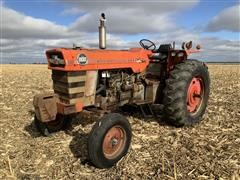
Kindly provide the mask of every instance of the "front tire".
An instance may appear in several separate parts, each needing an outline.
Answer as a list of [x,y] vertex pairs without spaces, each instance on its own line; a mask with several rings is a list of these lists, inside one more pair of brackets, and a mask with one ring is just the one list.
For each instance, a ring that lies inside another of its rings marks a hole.
[[201,120],[206,108],[209,96],[210,88],[210,80],[208,70],[206,66],[203,63],[196,60],[187,60],[183,62],[178,64],[177,64],[171,72],[169,77],[166,81],[166,86],[164,90],[164,96],[163,100],[164,108],[164,116],[167,121],[176,126],[191,125],[197,123]]
[[116,164],[121,158],[127,154],[131,141],[132,134],[131,133],[131,128],[129,123],[127,119],[123,116],[119,114],[115,113],[111,113],[106,115],[96,122],[90,133],[88,141],[88,153],[90,160],[96,167],[101,168],[108,168]]

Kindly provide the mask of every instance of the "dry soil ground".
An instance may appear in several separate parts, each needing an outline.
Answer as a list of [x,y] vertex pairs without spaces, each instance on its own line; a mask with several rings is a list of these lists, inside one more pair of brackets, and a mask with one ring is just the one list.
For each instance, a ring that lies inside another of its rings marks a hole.
[[176,128],[160,123],[153,119],[147,120],[139,119],[135,117],[127,116],[132,125],[133,133],[133,138],[131,147],[127,156],[122,159],[116,166],[109,169],[97,169],[88,162],[86,151],[87,134],[94,123],[80,119],[73,122],[73,130],[66,132],[60,132],[55,134],[50,137],[41,137],[32,123],[33,115],[32,99],[34,95],[46,91],[51,91],[51,83],[50,72],[45,65],[3,65],[1,75],[1,85],[2,89],[1,93],[0,146],[0,179],[89,179],[195,179],[239,179],[240,165],[240,65],[209,65],[212,83],[209,104],[204,120],[199,124],[193,127]]

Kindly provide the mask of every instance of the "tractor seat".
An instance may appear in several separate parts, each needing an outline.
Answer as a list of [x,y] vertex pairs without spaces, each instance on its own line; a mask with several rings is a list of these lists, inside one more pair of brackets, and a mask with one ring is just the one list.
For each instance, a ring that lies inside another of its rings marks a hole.
[[158,53],[159,52],[164,53],[168,53],[172,48],[171,44],[163,44],[159,46],[159,48],[152,51],[154,53]]
[[148,57],[151,59],[156,59],[161,60],[161,61],[166,59],[168,57],[168,53],[172,48],[171,44],[164,44],[160,45],[158,49],[151,51],[155,54],[153,54]]

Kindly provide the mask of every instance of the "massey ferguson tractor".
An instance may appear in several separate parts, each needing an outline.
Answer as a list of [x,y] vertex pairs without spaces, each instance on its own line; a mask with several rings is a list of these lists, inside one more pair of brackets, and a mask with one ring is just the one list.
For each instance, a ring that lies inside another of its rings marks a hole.
[[50,94],[41,94],[35,96],[33,102],[35,110],[35,123],[38,129],[42,134],[47,136],[51,133],[64,129],[70,122],[72,117],[80,113],[84,113],[89,112],[99,117],[89,134],[88,141],[88,151],[89,159],[96,167],[103,168],[107,168],[112,166],[118,162],[123,156],[127,154],[131,141],[132,134],[130,125],[126,117],[116,112],[120,108],[124,106],[133,106],[138,107],[140,113],[143,117],[156,117],[162,112],[161,119],[175,126],[192,125],[201,120],[206,108],[209,96],[209,91],[210,80],[208,70],[206,64],[197,60],[188,59],[188,55],[200,51],[199,45],[192,49],[192,42],[183,43],[181,49],[175,49],[175,43],[171,44],[162,44],[158,47],[152,41],[145,39],[140,40],[140,47],[127,50],[111,50],[106,49],[106,21],[105,16],[103,13],[100,18],[99,35],[99,49],[89,49],[75,46],[72,48],[58,48],[45,51],[48,62],[48,67],[52,72],[53,87],[54,93]]

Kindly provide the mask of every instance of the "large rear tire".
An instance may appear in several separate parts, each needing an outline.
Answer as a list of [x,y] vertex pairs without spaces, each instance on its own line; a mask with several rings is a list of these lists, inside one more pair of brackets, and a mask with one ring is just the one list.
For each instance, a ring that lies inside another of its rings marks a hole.
[[96,167],[101,168],[108,168],[116,164],[121,158],[127,154],[131,141],[131,128],[129,123],[127,119],[123,116],[119,114],[115,113],[111,113],[106,115],[96,122],[91,131],[89,135],[88,144],[88,153],[90,160]]
[[170,76],[166,81],[166,86],[164,90],[164,96],[163,100],[164,108],[164,117],[167,121],[176,126],[191,125],[197,123],[201,120],[206,108],[208,101],[210,89],[210,80],[208,70],[206,66],[203,63],[196,60],[187,60],[183,62],[176,65],[174,69],[170,72]]

